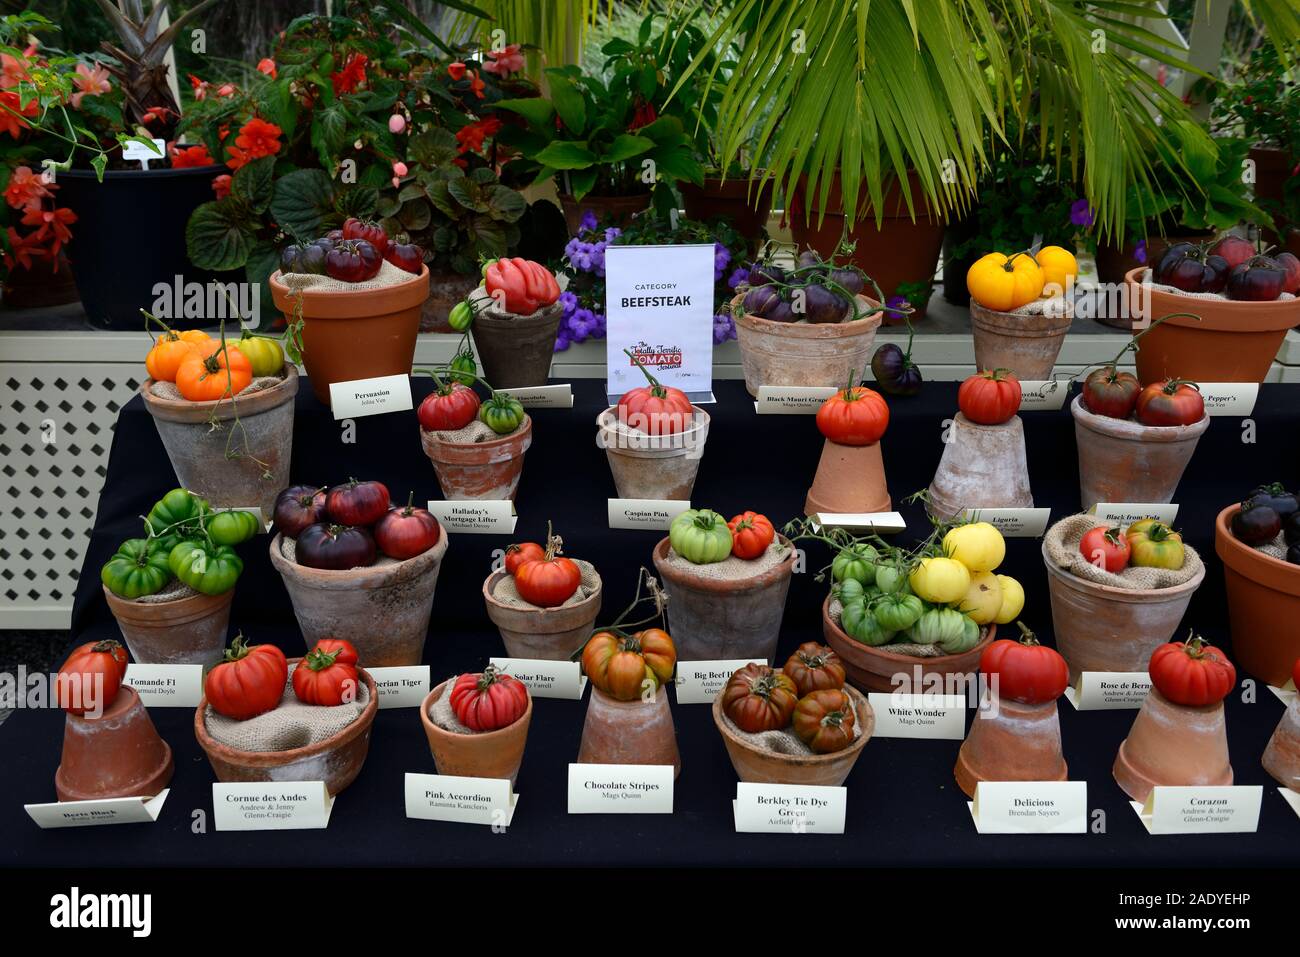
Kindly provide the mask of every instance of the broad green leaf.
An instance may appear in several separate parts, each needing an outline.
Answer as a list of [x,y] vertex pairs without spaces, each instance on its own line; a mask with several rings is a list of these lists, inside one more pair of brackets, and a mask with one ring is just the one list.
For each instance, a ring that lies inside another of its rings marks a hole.
[[550,98],[555,110],[566,127],[573,133],[582,134],[586,129],[587,119],[585,99],[580,91],[567,78],[557,78],[551,83]]
[[630,134],[620,134],[613,142],[608,149],[599,155],[602,163],[614,163],[621,162],[654,149],[656,145],[654,141],[650,139]]
[[275,181],[270,209],[274,220],[291,235],[308,239],[313,238],[322,232],[322,227],[333,210],[334,198],[334,186],[328,174],[319,169],[302,169],[290,173]]
[[253,249],[256,238],[249,221],[247,208],[238,202],[229,200],[208,202],[199,206],[190,217],[186,229],[186,244],[189,258],[198,268],[221,271],[239,268],[246,264]]
[[522,116],[534,126],[543,126],[548,123],[555,114],[555,109],[549,101],[540,97],[532,97],[516,99],[504,99],[497,102],[495,106]]
[[579,142],[557,140],[551,143],[534,157],[537,162],[557,170],[579,170],[589,168],[596,160],[596,155]]
[[260,214],[266,211],[272,199],[275,156],[267,156],[252,161],[239,168],[232,178],[231,195],[245,203],[253,212]]

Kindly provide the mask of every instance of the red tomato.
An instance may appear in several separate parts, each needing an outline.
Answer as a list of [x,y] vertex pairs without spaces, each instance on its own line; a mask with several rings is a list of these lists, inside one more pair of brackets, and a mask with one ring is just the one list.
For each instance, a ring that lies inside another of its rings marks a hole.
[[722,692],[722,709],[725,715],[743,731],[751,733],[782,729],[788,725],[798,701],[797,687],[790,676],[765,665],[750,663],[735,672],[728,681]]
[[661,629],[648,629],[630,636],[608,631],[595,633],[584,647],[581,659],[584,672],[596,688],[618,700],[631,701],[640,698],[645,691],[656,690],[660,684],[671,679],[676,660],[676,651],[670,636]]
[[292,684],[295,696],[306,705],[334,706],[355,701],[360,680],[355,664],[342,662],[340,658],[348,652],[342,648],[332,651],[322,651],[319,644],[296,665],[292,675]]
[[60,668],[56,678],[55,690],[56,704],[70,714],[81,716],[88,711],[99,712],[107,710],[115,700],[125,675],[128,661],[126,649],[116,640],[106,639],[82,644],[73,651]]
[[530,315],[542,308],[552,304],[559,298],[560,290],[552,273],[540,264],[517,257],[508,259],[503,257],[489,264],[484,273],[484,288],[488,295],[509,313],[520,315]]
[[1113,573],[1121,572],[1129,563],[1130,545],[1121,528],[1098,526],[1085,533],[1080,543],[1080,552],[1088,562]]
[[463,428],[477,417],[481,403],[476,391],[460,383],[449,383],[436,390],[423,400],[417,410],[417,416],[422,428],[427,431],[453,431]]
[[1222,652],[1199,637],[1189,637],[1188,641],[1166,643],[1157,648],[1150,659],[1149,672],[1154,686],[1165,698],[1177,704],[1194,707],[1202,707],[1218,703],[1231,691],[1236,681],[1236,669]]
[[338,663],[353,665],[358,665],[359,655],[354,645],[346,639],[328,638],[319,639],[312,650],[334,654]]
[[1094,414],[1123,419],[1128,419],[1133,412],[1142,387],[1138,379],[1131,373],[1118,371],[1115,366],[1107,366],[1089,373],[1082,386],[1081,395],[1083,405]]
[[1182,426],[1199,422],[1205,416],[1204,401],[1196,384],[1174,379],[1151,383],[1142,390],[1136,402],[1136,417],[1141,424],[1152,426]]
[[625,353],[648,380],[648,385],[629,390],[619,400],[617,406],[618,420],[625,426],[653,436],[676,434],[685,430],[693,423],[694,409],[690,400],[681,389],[663,386],[630,351],[625,349]]
[[390,499],[388,489],[381,482],[350,479],[347,483],[330,488],[327,494],[326,509],[332,521],[346,526],[359,527],[373,525],[389,511]]
[[846,679],[846,670],[839,656],[829,647],[812,641],[800,645],[796,651],[786,662],[782,670],[793,682],[800,697],[817,690],[842,688]]
[[543,559],[545,551],[540,544],[532,542],[510,544],[506,550],[504,565],[506,574],[515,575],[519,567],[527,562]]
[[541,557],[518,564],[514,572],[515,586],[521,597],[532,604],[541,607],[555,607],[564,603],[576,592],[581,582],[581,571],[575,562],[560,554],[562,542],[560,538],[551,534],[548,526],[547,546]]
[[735,516],[727,523],[733,535],[732,554],[743,559],[755,559],[762,555],[775,538],[775,530],[769,519],[763,515],[750,510]]
[[526,687],[512,676],[499,672],[490,664],[481,674],[462,674],[455,681],[450,693],[450,703],[459,721],[473,732],[490,732],[509,726],[523,716],[528,706],[528,693]]
[[834,443],[852,446],[867,446],[879,441],[885,432],[889,422],[889,409],[880,393],[864,386],[857,386],[843,389],[823,402],[816,415],[817,426],[823,435]]
[[413,507],[413,491],[405,506],[389,510],[375,525],[374,536],[377,547],[384,555],[397,560],[405,560],[424,553],[435,546],[440,541],[441,531],[438,519],[425,509]]
[[794,731],[815,753],[822,754],[841,750],[849,746],[854,739],[853,729],[856,718],[852,700],[842,688],[815,691],[799,700],[792,717]]
[[389,239],[382,225],[372,222],[367,222],[354,218],[348,218],[344,223],[342,230],[342,239],[347,240],[365,240],[372,245],[382,258],[388,250]]
[[1068,666],[1063,657],[1053,649],[1039,644],[1033,633],[1021,625],[1023,635],[1019,640],[999,639],[990,644],[981,655],[979,668],[988,677],[997,676],[996,692],[999,697],[1029,704],[1040,704],[1057,700],[1070,682]]
[[236,720],[245,720],[274,709],[282,698],[288,677],[287,661],[282,651],[274,645],[265,644],[248,647],[241,634],[235,638],[223,661],[210,670],[205,681],[205,695],[208,703],[216,712]]
[[1022,393],[1019,381],[1011,371],[1004,369],[994,369],[972,375],[963,381],[958,392],[958,405],[963,415],[972,422],[985,425],[998,425],[1008,421],[1015,415],[1020,406]]

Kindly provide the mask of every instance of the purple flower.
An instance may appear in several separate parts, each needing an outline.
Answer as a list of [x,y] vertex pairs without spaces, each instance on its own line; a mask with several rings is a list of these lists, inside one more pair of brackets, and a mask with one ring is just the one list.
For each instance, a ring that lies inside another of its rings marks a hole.
[[572,262],[578,250],[582,244],[580,238],[575,236],[569,240],[564,249],[564,255]]
[[1147,250],[1146,239],[1141,239],[1136,245],[1134,251],[1134,258],[1140,263],[1145,265],[1147,262]]
[[910,311],[910,302],[906,297],[895,295],[887,300],[885,304],[887,313],[893,316],[901,318]]
[[590,336],[596,324],[595,315],[591,310],[584,307],[576,310],[567,322],[569,337],[576,342],[582,342]]
[[562,305],[563,314],[566,319],[572,315],[579,305],[579,299],[575,294],[567,290],[563,290],[558,298]]
[[728,278],[727,285],[733,290],[748,282],[749,278],[749,270],[742,266],[735,269]]
[[593,230],[598,226],[597,218],[593,210],[589,209],[584,211],[580,221],[580,230],[587,231]]
[[559,352],[567,350],[570,345],[570,340],[568,336],[567,331],[562,325],[558,331],[555,343],[553,349],[554,352]]
[[622,232],[621,228],[614,227],[610,227],[605,230],[605,241],[610,244],[617,237],[621,236]]
[[604,314],[594,313],[594,325],[591,332],[592,338],[605,338],[606,334],[606,318]]
[[1072,203],[1070,214],[1070,220],[1073,225],[1085,227],[1089,227],[1093,225],[1094,221],[1094,214],[1087,199],[1081,198]]
[[727,267],[731,261],[731,255],[728,249],[724,245],[715,242],[715,261],[714,265],[715,275],[715,282],[720,281]]
[[736,330],[734,320],[729,313],[718,313],[713,320],[713,340],[716,345],[736,338]]
[[593,257],[594,247],[590,244],[579,241],[574,251],[569,257],[571,263],[578,269],[582,271],[591,271],[593,264]]

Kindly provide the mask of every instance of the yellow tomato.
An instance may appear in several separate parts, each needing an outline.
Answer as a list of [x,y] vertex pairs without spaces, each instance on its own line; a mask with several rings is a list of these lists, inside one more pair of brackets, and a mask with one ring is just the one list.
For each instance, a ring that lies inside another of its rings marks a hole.
[[994,571],[1005,558],[1005,540],[994,526],[986,522],[975,522],[969,524],[956,526],[944,536],[943,545],[947,556],[960,562],[971,572]]
[[1003,575],[997,575],[997,580],[1002,592],[1002,601],[1001,606],[994,620],[998,624],[1008,624],[1014,621],[1020,614],[1023,609],[1025,601],[1024,591],[1020,583],[1013,578]]
[[918,567],[912,571],[909,581],[914,593],[925,601],[935,604],[949,604],[962,600],[969,590],[971,578],[969,570],[960,562],[944,557],[923,558]]
[[1043,296],[1063,295],[1069,281],[1077,281],[1078,267],[1076,257],[1067,250],[1058,246],[1046,246],[1039,250],[1036,259],[1041,271],[1044,283]]
[[967,279],[968,291],[977,302],[988,309],[996,311],[1011,311],[1038,299],[1043,290],[1044,282],[1043,273],[1036,261],[1029,254],[1018,253],[1009,258],[1002,253],[989,253],[978,260],[968,270]]
[[997,577],[990,572],[985,571],[972,574],[970,587],[958,608],[980,626],[987,625],[995,621],[1003,603],[1002,589]]

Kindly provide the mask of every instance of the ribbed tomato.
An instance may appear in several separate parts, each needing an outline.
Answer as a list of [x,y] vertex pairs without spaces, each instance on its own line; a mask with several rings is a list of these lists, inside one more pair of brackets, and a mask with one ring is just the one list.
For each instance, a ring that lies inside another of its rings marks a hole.
[[1120,371],[1111,364],[1093,371],[1084,380],[1081,390],[1082,404],[1094,414],[1127,420],[1133,412],[1142,388],[1138,379],[1132,373]]
[[807,642],[800,645],[796,651],[785,663],[783,671],[793,682],[800,697],[815,691],[843,687],[846,679],[846,670],[839,656],[829,647],[813,642]]
[[197,344],[193,350],[181,360],[176,370],[175,384],[184,399],[191,401],[213,401],[238,394],[252,382],[252,367],[247,357],[237,349],[228,349],[219,339],[205,343]]
[[841,750],[849,746],[854,739],[855,710],[849,694],[842,689],[827,689],[813,692],[799,700],[792,717],[794,731],[815,753],[822,754]]
[[670,680],[676,663],[676,651],[670,636],[661,629],[648,629],[630,636],[612,631],[598,632],[587,641],[581,657],[583,670],[595,687],[618,700],[625,701],[635,700],[647,692],[654,693],[660,684]]
[[852,446],[867,446],[879,441],[887,429],[889,421],[889,409],[882,396],[864,385],[844,388],[823,402],[816,415],[817,426],[823,435],[834,443]]
[[1151,383],[1142,390],[1138,397],[1135,408],[1137,420],[1142,424],[1150,426],[1184,426],[1199,422],[1205,416],[1204,401],[1197,386],[1185,380],[1172,379]]
[[788,725],[798,700],[797,687],[790,676],[765,665],[750,663],[735,672],[728,681],[722,692],[722,709],[725,715],[743,731],[750,733],[778,730]]
[[125,675],[128,662],[126,649],[117,640],[106,639],[82,644],[71,653],[60,668],[56,678],[55,690],[56,704],[70,714],[82,716],[88,711],[101,712],[108,709],[116,698]]
[[355,527],[372,526],[389,511],[390,497],[387,487],[378,481],[359,481],[351,477],[347,483],[329,488],[325,505],[331,521],[342,525]]
[[1021,402],[1022,392],[1018,379],[1010,370],[1002,369],[985,370],[964,380],[958,390],[958,406],[963,415],[972,422],[985,425],[998,425],[1008,421],[1017,413]]
[[459,383],[445,383],[424,399],[417,410],[417,417],[424,431],[456,431],[466,426],[477,417],[481,402],[476,392],[467,386]]
[[617,404],[618,421],[626,427],[654,436],[675,434],[685,431],[693,422],[694,410],[690,400],[682,390],[662,385],[629,350],[624,349],[632,362],[641,371],[648,381],[648,385],[632,389],[622,395]]
[[733,517],[727,524],[732,533],[732,554],[746,560],[755,559],[762,555],[775,539],[775,530],[769,519],[764,515],[751,511],[746,511]]
[[985,649],[980,659],[980,671],[991,681],[996,675],[998,697],[1028,704],[1041,704],[1058,699],[1069,683],[1069,670],[1064,658],[1053,649],[1039,644],[1032,632],[1021,623],[1022,635],[1019,640],[1003,639],[996,640]]
[[1177,704],[1194,707],[1202,707],[1218,703],[1231,691],[1236,681],[1236,669],[1220,650],[1210,645],[1198,636],[1191,636],[1187,641],[1166,643],[1157,648],[1150,659],[1149,672],[1154,686],[1165,698]]
[[341,648],[330,651],[321,650],[319,644],[297,664],[292,675],[292,685],[296,698],[305,704],[320,706],[334,706],[355,701],[360,681],[356,665],[339,660],[347,651]]
[[282,651],[274,645],[265,644],[249,647],[241,635],[234,639],[223,660],[210,671],[205,681],[205,695],[208,703],[218,713],[236,720],[244,720],[274,709],[282,698],[288,677],[287,661]]
[[473,732],[488,732],[507,727],[523,716],[527,709],[529,700],[527,688],[513,676],[500,672],[490,664],[481,674],[465,673],[456,679],[450,692],[450,704],[460,722]]

